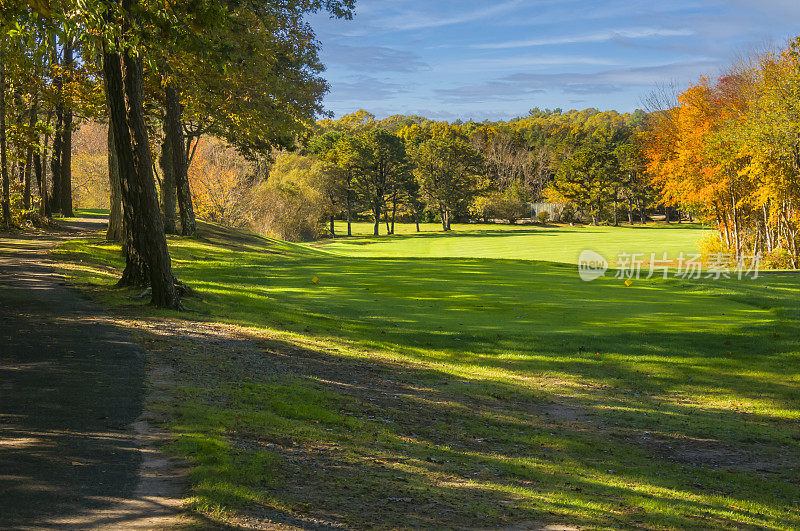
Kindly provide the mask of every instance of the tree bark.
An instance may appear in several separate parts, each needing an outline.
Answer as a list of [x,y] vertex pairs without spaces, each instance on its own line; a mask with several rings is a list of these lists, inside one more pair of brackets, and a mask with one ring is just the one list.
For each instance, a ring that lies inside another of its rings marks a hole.
[[10,184],[8,171],[7,150],[6,119],[6,107],[5,94],[6,90],[5,69],[5,60],[0,63],[0,172],[2,175],[2,210],[3,222],[7,225],[11,225],[10,198]]
[[165,234],[177,234],[176,219],[176,204],[177,202],[175,176],[173,169],[173,163],[171,153],[170,143],[166,135],[162,144],[160,160],[159,160],[162,171],[161,190],[161,205],[163,213],[164,225]]
[[[126,54],[123,59],[119,54],[105,50],[104,54],[103,69],[118,162],[126,228],[126,246],[131,247],[126,254],[128,259],[140,256],[146,267],[152,292],[151,303],[158,307],[180,309],[181,306],[171,268],[155,186],[149,142],[145,123],[142,98],[143,84],[143,67],[142,60]],[[143,269],[139,263],[139,273]]]
[[618,215],[618,193],[617,189],[614,190],[613,203],[613,209],[614,227],[619,226]]
[[62,135],[61,160],[61,176],[60,195],[59,202],[62,215],[66,217],[73,217],[73,207],[71,177],[72,173],[72,129],[73,113],[71,109],[65,109]]
[[[34,148],[33,143],[27,148],[24,176],[24,182],[23,203],[25,210],[30,210],[32,203],[32,172]],[[29,116],[29,121],[28,125],[29,135],[34,130],[38,116],[38,97],[34,96]]]
[[332,213],[330,216],[330,229],[331,235],[334,239],[336,237],[335,230],[335,217]]
[[181,222],[181,234],[185,236],[196,236],[197,232],[196,222],[191,195],[191,191],[188,178],[188,165],[184,139],[183,125],[181,116],[182,112],[182,107],[179,100],[179,94],[175,87],[169,86],[165,90],[166,102],[165,116],[166,128],[166,137],[170,144],[170,152],[172,160],[173,175],[177,190],[177,196]]
[[379,236],[380,219],[380,215],[381,211],[379,203],[375,202],[373,205],[374,225],[374,236]]
[[61,163],[62,145],[62,135],[61,133],[63,121],[63,108],[59,105],[56,109],[56,125],[53,139],[50,168],[52,189],[50,199],[52,213],[61,213],[61,205],[60,201],[61,193],[61,183],[62,167]]
[[352,218],[352,206],[351,195],[350,180],[348,179],[346,195],[347,222],[347,235],[348,237],[352,236],[351,222]]
[[124,236],[123,229],[122,194],[121,190],[120,177],[115,141],[113,132],[114,130],[113,124],[109,123],[108,130],[108,172],[110,188],[110,206],[109,219],[106,237],[107,241],[122,241]]
[[397,192],[395,191],[393,195],[392,204],[391,230],[389,233],[393,235],[395,232],[395,223],[397,207]]
[[42,157],[40,153],[36,152],[33,156],[33,164],[39,195],[40,196],[39,211],[40,215],[49,217],[47,190],[44,172],[43,171]]

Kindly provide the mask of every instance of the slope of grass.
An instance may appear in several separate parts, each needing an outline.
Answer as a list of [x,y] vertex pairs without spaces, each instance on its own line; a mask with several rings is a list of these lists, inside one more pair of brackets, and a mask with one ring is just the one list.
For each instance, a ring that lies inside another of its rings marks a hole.
[[[194,508],[211,515],[270,513],[352,526],[435,527],[495,526],[529,522],[552,522],[603,528],[795,528],[800,526],[800,364],[799,318],[800,278],[778,275],[749,281],[638,281],[629,287],[612,278],[581,283],[573,266],[550,262],[491,258],[348,257],[204,225],[204,240],[171,239],[176,274],[202,293],[202,300],[186,300],[193,313],[177,317],[229,322],[249,328],[243,334],[261,345],[256,357],[242,355],[245,343],[225,343],[222,348],[195,343],[169,359],[181,377],[175,388],[177,401],[163,405],[178,440],[172,450],[193,460]],[[109,288],[122,262],[115,247],[97,241],[68,243],[59,250],[76,283],[90,283],[107,304],[150,315],[176,317],[131,303],[127,293]],[[469,247],[476,256],[495,256],[494,237],[475,234]],[[640,229],[614,229],[614,245],[643,245]],[[516,238],[536,240],[540,235],[523,231]],[[411,238],[394,245],[423,245]]]
[[[357,257],[437,257],[520,259],[572,263],[577,263],[578,255],[585,249],[595,250],[614,263],[620,253],[641,253],[647,260],[653,252],[660,259],[665,251],[671,260],[683,252],[687,254],[697,252],[697,242],[707,233],[699,223],[655,224],[616,227],[610,226],[585,226],[481,225],[477,224],[454,225],[451,233],[443,233],[439,224],[423,224],[420,233],[416,233],[414,224],[397,224],[395,236],[372,237],[372,225],[360,223],[354,225],[353,237],[322,241],[314,246],[335,254]],[[339,234],[346,234],[346,225],[342,224],[336,226]]]

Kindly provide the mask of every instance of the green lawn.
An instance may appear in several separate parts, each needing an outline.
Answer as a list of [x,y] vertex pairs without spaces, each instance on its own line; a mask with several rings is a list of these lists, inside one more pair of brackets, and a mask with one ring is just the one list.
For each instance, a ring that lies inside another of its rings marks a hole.
[[[161,404],[178,439],[171,450],[194,461],[192,508],[214,517],[261,512],[359,527],[490,527],[547,522],[610,529],[800,528],[800,278],[789,274],[744,281],[639,280],[629,287],[612,277],[584,284],[569,261],[584,244],[606,254],[625,249],[691,251],[698,228],[582,228],[490,230],[457,227],[455,235],[342,240],[321,246],[288,244],[204,225],[202,241],[174,238],[170,243],[177,275],[202,293],[179,318],[222,321],[245,326],[264,350],[255,358],[245,356],[234,343],[214,351],[194,346],[168,358],[176,371],[175,400]],[[101,301],[151,316],[177,316],[133,305],[127,293],[110,288],[121,264],[118,249],[100,241],[67,243],[59,250],[75,283],[92,283]]]
[[[648,260],[653,252],[660,260],[665,252],[671,260],[681,253],[697,253],[697,241],[702,239],[707,233],[700,224],[654,224],[616,227],[610,226],[555,226],[480,224],[453,225],[452,233],[444,234],[438,224],[423,224],[418,234],[413,224],[396,224],[396,236],[372,237],[372,224],[358,223],[353,226],[353,237],[322,241],[314,246],[335,254],[358,257],[438,257],[523,259],[575,263],[582,250],[589,249],[599,252],[613,263],[620,253],[640,253]],[[340,235],[346,234],[346,224],[338,223],[335,228]],[[382,224],[382,235],[385,228]]]

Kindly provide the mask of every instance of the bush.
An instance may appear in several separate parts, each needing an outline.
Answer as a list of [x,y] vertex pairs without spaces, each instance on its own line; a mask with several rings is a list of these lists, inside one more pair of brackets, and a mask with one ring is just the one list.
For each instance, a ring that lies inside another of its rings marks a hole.
[[575,211],[572,206],[568,205],[562,211],[560,217],[560,221],[563,223],[572,223],[578,221],[578,217]]
[[793,269],[791,253],[786,249],[782,248],[778,248],[769,253],[764,256],[762,263],[763,268],[768,269]]
[[697,246],[701,257],[704,262],[709,262],[717,256],[721,254],[733,254],[726,247],[718,232],[714,232],[703,238],[697,241]]
[[254,189],[254,194],[258,213],[253,227],[262,234],[288,241],[312,241],[325,235],[322,224],[326,214],[323,195],[318,186],[321,180],[319,174],[320,168],[318,162],[311,158],[292,154],[279,157],[271,171],[269,180]]
[[550,219],[550,213],[547,211],[542,211],[538,213],[537,217],[538,221],[542,224],[546,224]]

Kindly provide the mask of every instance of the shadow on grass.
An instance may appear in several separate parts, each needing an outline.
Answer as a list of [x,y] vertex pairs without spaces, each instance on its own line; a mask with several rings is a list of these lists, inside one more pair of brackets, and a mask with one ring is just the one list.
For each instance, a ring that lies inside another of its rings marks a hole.
[[[646,389],[621,390],[590,383],[582,394],[547,387],[547,377],[525,383],[458,376],[447,370],[415,367],[367,356],[360,359],[290,341],[252,337],[226,342],[221,352],[208,347],[216,338],[194,337],[207,350],[200,356],[188,354],[175,359],[185,379],[174,428],[185,441],[217,441],[223,448],[198,476],[201,494],[209,505],[220,504],[282,522],[291,517],[321,519],[330,525],[453,526],[499,525],[533,521],[588,526],[679,528],[701,528],[748,525],[779,528],[798,523],[789,506],[798,493],[796,470],[785,463],[798,461],[798,449],[783,438],[792,424],[769,416],[751,416],[671,402],[666,396],[652,397]],[[645,379],[635,371],[616,365],[613,369],[619,380],[630,383]],[[249,470],[253,463],[264,463],[263,454],[269,454],[269,469],[259,474],[237,475],[235,468]],[[577,359],[569,370],[575,374],[586,374],[587,364]],[[259,343],[261,354],[244,355],[251,340]],[[237,494],[231,491],[230,483],[244,489]]]
[[[195,484],[202,509],[231,508],[280,522],[297,517],[310,525],[475,527],[548,521],[593,527],[704,528],[731,527],[785,528],[800,525],[798,470],[800,459],[797,426],[798,278],[780,277],[751,283],[651,281],[627,287],[612,278],[583,284],[573,266],[516,260],[438,259],[350,259],[317,253],[275,255],[277,242],[259,250],[177,241],[172,249],[179,275],[204,294],[195,310],[217,319],[271,331],[223,340],[199,328],[194,334],[172,333],[189,342],[180,352],[156,353],[181,376],[172,429],[181,435],[174,450],[196,459]],[[97,247],[75,255],[112,265],[118,258]]]

